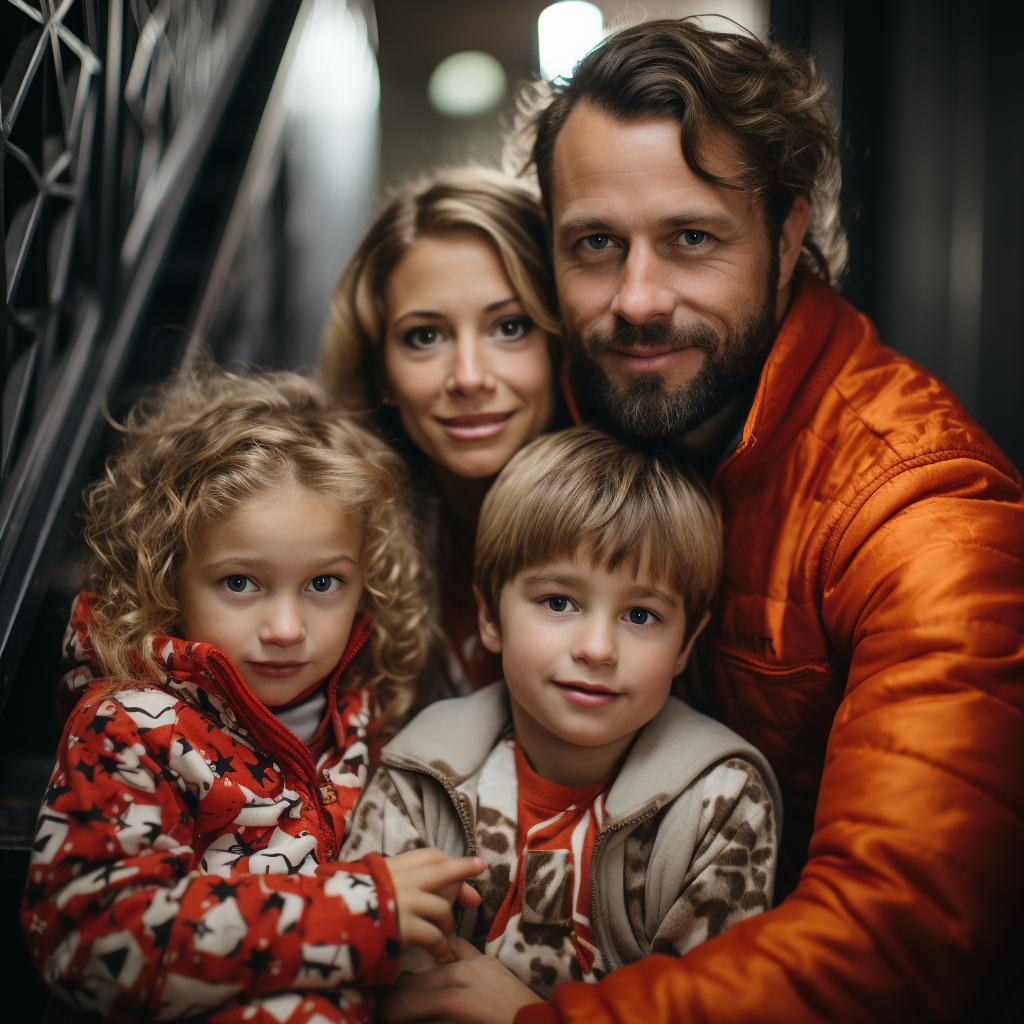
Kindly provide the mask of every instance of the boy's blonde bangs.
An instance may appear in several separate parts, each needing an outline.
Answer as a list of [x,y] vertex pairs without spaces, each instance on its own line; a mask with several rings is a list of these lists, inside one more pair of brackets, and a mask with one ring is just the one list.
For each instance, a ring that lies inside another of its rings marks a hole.
[[501,588],[525,569],[555,560],[588,557],[612,571],[624,566],[637,576],[642,570],[683,597],[688,629],[697,624],[710,604],[722,567],[722,526],[717,504],[700,477],[665,450],[635,448],[592,428],[578,427],[534,440],[509,461],[484,500],[477,532],[475,579],[491,612],[497,616]]
[[99,595],[89,636],[106,675],[118,683],[137,682],[140,671],[155,676],[151,641],[157,633],[182,634],[176,581],[194,540],[203,529],[235,511],[243,502],[290,484],[306,489],[358,523],[363,532],[364,609],[373,620],[370,678],[388,723],[399,721],[412,706],[429,645],[423,563],[401,486],[406,466],[394,450],[335,407],[322,387],[294,373],[263,373],[242,377],[207,364],[162,389],[152,400],[137,404],[125,420],[120,447],[107,460],[104,476],[86,491],[85,538],[100,563],[92,585]]

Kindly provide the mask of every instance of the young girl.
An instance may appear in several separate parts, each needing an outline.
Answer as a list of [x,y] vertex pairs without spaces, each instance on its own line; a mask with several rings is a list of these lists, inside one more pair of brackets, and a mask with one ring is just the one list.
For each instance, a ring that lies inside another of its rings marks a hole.
[[372,1018],[372,1000],[358,987],[390,981],[400,950],[414,943],[445,953],[443,933],[452,929],[451,904],[461,881],[484,865],[426,850],[349,864],[335,861],[366,772],[372,742],[395,727],[416,703],[415,683],[428,647],[420,562],[399,488],[401,462],[388,447],[335,411],[317,385],[290,373],[242,378],[209,367],[129,414],[121,447],[87,495],[86,537],[99,562],[94,593],[79,597],[64,647],[76,664],[64,682],[77,702],[65,730],[39,821],[22,916],[32,956],[57,995],[73,1007],[115,1019],[171,1020],[203,1013],[210,1022],[362,1021]]
[[364,410],[379,433],[405,457],[424,499],[419,505],[429,561],[436,572],[439,627],[444,638],[448,688],[463,693],[501,678],[500,660],[480,644],[472,588],[473,544],[481,502],[495,476],[518,449],[561,419],[569,422],[558,400],[559,326],[547,247],[545,221],[539,200],[524,184],[497,172],[471,167],[443,172],[402,189],[381,211],[340,280],[331,302],[331,323],[323,342],[323,371],[329,387],[347,407]]

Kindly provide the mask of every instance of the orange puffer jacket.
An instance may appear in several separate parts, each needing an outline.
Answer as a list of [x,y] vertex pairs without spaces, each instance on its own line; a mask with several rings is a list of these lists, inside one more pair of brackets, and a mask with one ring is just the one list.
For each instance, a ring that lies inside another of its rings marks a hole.
[[1024,507],[1021,476],[942,384],[879,342],[873,325],[807,273],[763,370],[739,448],[714,476],[726,522],[726,569],[710,632],[705,679],[719,717],[769,756],[785,797],[784,847],[792,869],[791,894],[773,910],[736,926],[677,960],[657,955],[614,972],[597,985],[565,984],[549,1002],[520,1010],[515,1024],[544,1021],[779,1024],[959,1020],[998,954],[1005,953],[1011,919],[1019,930],[1024,860]]

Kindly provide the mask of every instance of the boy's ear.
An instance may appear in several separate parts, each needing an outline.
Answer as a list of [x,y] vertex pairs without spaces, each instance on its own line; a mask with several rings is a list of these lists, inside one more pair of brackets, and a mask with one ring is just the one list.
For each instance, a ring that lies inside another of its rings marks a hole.
[[483,644],[487,650],[493,653],[500,653],[502,649],[502,639],[499,625],[491,615],[480,589],[474,583],[473,590],[477,605],[479,630]]
[[677,659],[675,664],[673,676],[679,675],[683,670],[687,664],[695,641],[697,637],[707,625],[710,619],[710,611],[706,611],[703,617],[692,633]]

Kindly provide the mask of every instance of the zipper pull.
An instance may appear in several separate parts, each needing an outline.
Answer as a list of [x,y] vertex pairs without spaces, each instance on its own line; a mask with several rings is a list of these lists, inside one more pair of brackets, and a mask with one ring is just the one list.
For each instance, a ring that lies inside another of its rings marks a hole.
[[319,786],[319,791],[323,805],[328,805],[337,802],[337,794],[333,785],[330,781],[327,769],[325,768],[321,771],[325,782]]

